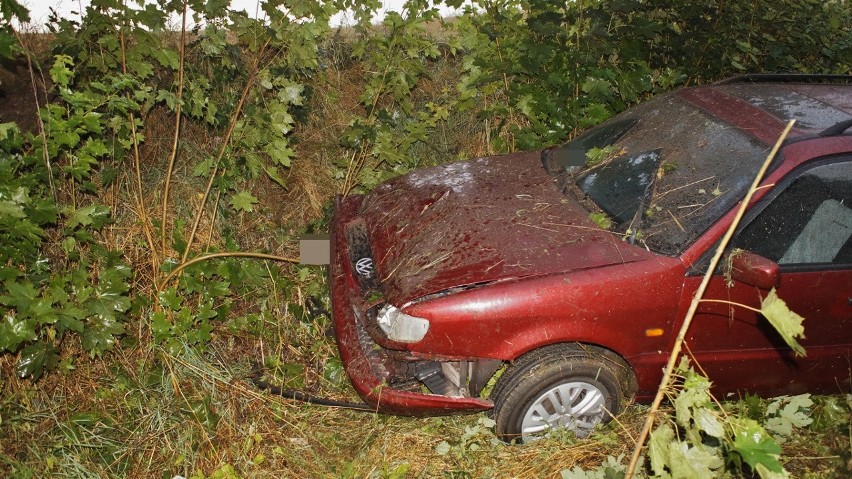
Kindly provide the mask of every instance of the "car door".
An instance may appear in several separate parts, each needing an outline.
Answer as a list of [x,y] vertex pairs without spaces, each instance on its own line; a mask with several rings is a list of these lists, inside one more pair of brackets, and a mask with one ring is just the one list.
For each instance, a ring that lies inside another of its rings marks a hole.
[[730,279],[723,264],[712,280],[704,298],[711,300],[701,304],[687,337],[686,347],[721,392],[753,391],[765,394],[792,394],[804,392],[837,392],[850,390],[850,372],[852,368],[852,157],[823,159],[791,173],[774,191],[746,216],[744,224],[732,240],[731,247],[750,251],[777,263],[780,271],[777,293],[790,309],[804,317],[805,339],[800,341],[806,350],[806,357],[797,357],[763,316],[754,310],[731,303],[757,308],[769,291]]

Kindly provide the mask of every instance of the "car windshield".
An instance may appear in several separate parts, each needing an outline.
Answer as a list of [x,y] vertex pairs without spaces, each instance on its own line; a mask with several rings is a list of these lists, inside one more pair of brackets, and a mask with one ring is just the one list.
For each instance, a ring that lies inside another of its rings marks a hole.
[[673,255],[681,252],[743,197],[765,157],[765,146],[727,124],[709,115],[674,94],[659,97],[637,106],[544,155],[545,167],[558,178],[558,184],[566,194],[573,194],[593,212],[605,214],[608,219],[599,223],[656,252]]

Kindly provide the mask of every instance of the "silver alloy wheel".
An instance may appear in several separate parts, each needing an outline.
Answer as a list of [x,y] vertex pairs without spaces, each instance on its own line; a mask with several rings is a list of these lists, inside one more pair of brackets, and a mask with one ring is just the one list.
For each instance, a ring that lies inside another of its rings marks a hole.
[[549,430],[557,428],[565,428],[572,431],[579,437],[584,437],[589,434],[594,427],[603,420],[606,413],[604,405],[606,400],[603,392],[595,385],[584,382],[570,382],[557,385],[546,391],[533,401],[527,410],[522,421],[522,434],[524,443],[540,437]]

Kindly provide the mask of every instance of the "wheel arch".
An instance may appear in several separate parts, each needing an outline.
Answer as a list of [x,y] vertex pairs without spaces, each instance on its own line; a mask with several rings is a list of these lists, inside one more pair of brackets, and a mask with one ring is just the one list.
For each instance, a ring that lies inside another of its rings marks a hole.
[[554,353],[560,352],[568,357],[573,355],[582,356],[596,356],[603,359],[624,371],[624,383],[622,387],[624,393],[624,399],[632,400],[638,389],[638,381],[633,365],[619,353],[602,345],[589,342],[575,341],[565,341],[546,344],[531,348],[519,355],[515,359],[505,362],[509,365],[535,357],[542,357]]

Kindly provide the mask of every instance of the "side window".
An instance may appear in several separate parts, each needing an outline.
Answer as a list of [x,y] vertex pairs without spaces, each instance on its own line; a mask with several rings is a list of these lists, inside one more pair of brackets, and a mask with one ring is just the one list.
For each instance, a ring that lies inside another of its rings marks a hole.
[[819,165],[805,171],[791,183],[741,231],[734,243],[735,247],[749,250],[775,261],[781,265],[826,264],[852,264],[852,162],[847,161]]

